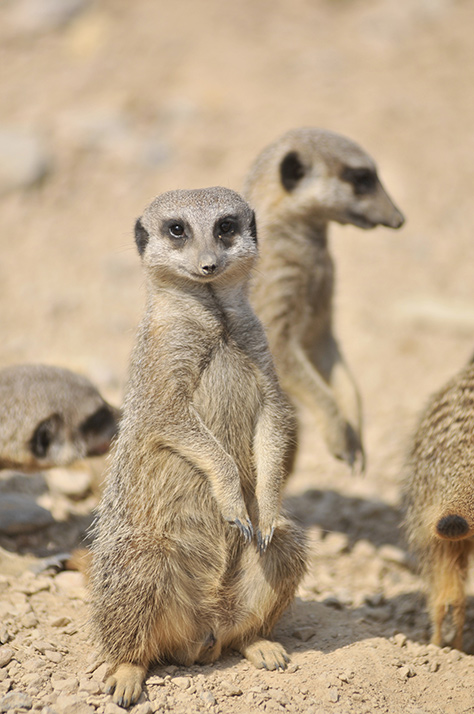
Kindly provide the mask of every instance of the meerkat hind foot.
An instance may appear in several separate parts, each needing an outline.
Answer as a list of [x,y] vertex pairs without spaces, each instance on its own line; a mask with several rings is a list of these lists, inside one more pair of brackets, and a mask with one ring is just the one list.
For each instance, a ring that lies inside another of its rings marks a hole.
[[120,664],[113,675],[109,676],[105,684],[105,693],[113,695],[113,702],[122,707],[127,708],[138,701],[142,691],[142,684],[146,674],[146,668],[140,665],[130,664]]
[[277,670],[277,669],[284,670],[286,669],[290,659],[284,648],[280,643],[262,639],[257,639],[251,643],[240,648],[240,652],[258,669]]

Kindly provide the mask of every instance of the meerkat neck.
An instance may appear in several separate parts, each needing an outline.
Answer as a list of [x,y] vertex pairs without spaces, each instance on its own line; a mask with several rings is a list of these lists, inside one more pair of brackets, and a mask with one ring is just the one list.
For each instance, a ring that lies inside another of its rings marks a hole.
[[277,220],[271,220],[262,224],[262,232],[270,236],[275,235],[284,235],[287,240],[297,240],[308,241],[322,248],[327,248],[328,244],[328,221],[318,217],[308,220],[308,217],[302,217],[296,214],[290,217],[283,216]]

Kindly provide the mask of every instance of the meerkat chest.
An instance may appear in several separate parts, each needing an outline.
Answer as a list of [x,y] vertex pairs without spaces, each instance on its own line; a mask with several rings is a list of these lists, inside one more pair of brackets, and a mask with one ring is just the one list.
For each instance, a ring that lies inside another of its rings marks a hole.
[[239,346],[233,337],[228,335],[216,346],[208,363],[202,373],[193,398],[194,405],[206,425],[231,453],[249,448],[253,439],[254,426],[261,402],[259,370],[247,352]]

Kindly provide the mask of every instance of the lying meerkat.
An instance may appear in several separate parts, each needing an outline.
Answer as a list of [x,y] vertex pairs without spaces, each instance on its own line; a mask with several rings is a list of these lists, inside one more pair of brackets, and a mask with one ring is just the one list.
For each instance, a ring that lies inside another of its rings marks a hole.
[[305,570],[305,549],[300,532],[279,513],[293,417],[277,381],[263,328],[249,305],[246,286],[257,254],[254,214],[239,194],[221,187],[189,191],[172,191],[157,197],[136,223],[135,235],[147,282],[147,304],[133,353],[121,424],[95,530],[91,570],[92,624],[104,656],[113,669],[105,685],[117,704],[126,707],[138,700],[149,663],[173,662],[184,665],[216,661],[223,649],[237,649],[257,667],[285,669],[288,657],[282,645],[265,639],[292,599]]
[[14,365],[0,370],[0,468],[38,469],[67,465],[76,460],[106,452],[117,429],[120,412],[106,402],[88,379],[63,368],[38,364]]
[[432,397],[419,422],[406,463],[404,481],[405,526],[409,544],[418,557],[428,596],[429,611],[433,629],[432,642],[440,646],[444,644],[461,649],[466,602],[465,585],[469,558],[474,546],[474,392],[474,365],[472,361],[453,379]]
[[289,131],[269,146],[258,156],[246,179],[244,195],[256,212],[259,237],[260,258],[252,285],[251,300],[266,329],[270,347],[282,386],[290,396],[308,406],[314,414],[331,453],[352,466],[357,459],[364,469],[361,407],[359,393],[333,332],[332,319],[332,303],[334,284],[334,267],[328,244],[328,222],[350,223],[366,230],[380,225],[398,229],[404,222],[403,216],[390,199],[379,180],[374,162],[357,144],[338,134],[314,128],[303,128]]

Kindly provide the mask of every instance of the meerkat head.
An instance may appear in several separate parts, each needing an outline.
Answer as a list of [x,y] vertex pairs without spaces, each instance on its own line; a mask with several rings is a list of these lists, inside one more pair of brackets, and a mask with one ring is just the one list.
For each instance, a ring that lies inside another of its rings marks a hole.
[[226,188],[214,187],[204,189],[170,191],[155,198],[135,225],[135,238],[137,247],[148,274],[159,280],[178,279],[202,283],[219,281],[225,273],[225,282],[233,276],[238,279],[247,275],[257,255],[255,217],[253,211],[239,194]]
[[66,465],[76,460],[105,453],[109,449],[112,439],[117,431],[120,412],[105,401],[91,382],[84,377],[62,368],[46,365],[31,364],[8,367],[0,371],[0,463],[26,468],[46,468]]
[[285,134],[263,151],[257,159],[248,176],[244,193],[252,205],[256,207],[260,221],[261,211],[269,218],[289,220],[293,217],[309,222],[322,223],[333,220],[343,224],[350,223],[365,229],[372,228],[380,224],[392,228],[400,228],[404,221],[404,217],[389,197],[378,177],[376,166],[371,157],[352,141],[340,135],[320,129],[304,128],[293,130]]

